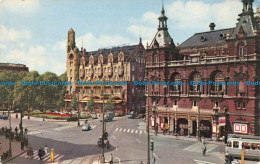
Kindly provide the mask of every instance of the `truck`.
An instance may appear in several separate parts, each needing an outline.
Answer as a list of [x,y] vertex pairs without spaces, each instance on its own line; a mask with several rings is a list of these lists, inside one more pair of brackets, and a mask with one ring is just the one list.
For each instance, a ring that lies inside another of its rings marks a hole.
[[115,113],[111,111],[103,113],[108,117],[108,121],[112,121],[115,115]]

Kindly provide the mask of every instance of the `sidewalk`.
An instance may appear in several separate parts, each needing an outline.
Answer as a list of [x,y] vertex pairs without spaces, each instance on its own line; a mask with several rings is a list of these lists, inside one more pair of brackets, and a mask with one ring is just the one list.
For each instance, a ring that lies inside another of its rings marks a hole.
[[[171,132],[169,136],[169,133],[162,134],[164,133],[161,132],[159,133],[157,133],[157,134],[158,137],[162,137],[171,139],[180,140],[195,141],[197,141],[197,138],[194,136],[189,136],[191,137],[185,136],[174,136],[173,132],[172,134]],[[220,141],[215,141],[210,138],[205,138],[205,141],[209,144],[217,144],[219,145],[224,144]],[[140,130],[146,131],[146,122],[140,122],[138,126]],[[152,136],[156,136],[155,133],[155,131],[151,129],[150,130],[150,135]]]
[[[21,150],[21,143],[15,140],[14,139],[11,143],[12,149],[12,156],[11,158],[7,158],[5,161],[6,162],[18,156],[26,151],[26,147],[24,147],[24,150]],[[3,153],[4,152],[9,151],[9,139],[6,139],[4,135],[0,135],[0,140],[1,144],[0,151],[0,157]],[[3,161],[2,162],[3,164]]]

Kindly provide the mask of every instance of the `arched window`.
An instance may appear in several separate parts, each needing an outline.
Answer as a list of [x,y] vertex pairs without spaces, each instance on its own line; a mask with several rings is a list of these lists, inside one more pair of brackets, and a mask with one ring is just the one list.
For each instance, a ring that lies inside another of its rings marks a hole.
[[224,74],[221,72],[220,72],[216,74],[215,77],[214,82],[215,80],[216,84],[214,87],[214,91],[219,92],[219,91],[223,91],[224,90],[223,85],[219,85],[224,82]]
[[174,91],[180,91],[181,89],[180,83],[181,81],[181,76],[179,73],[177,74],[174,76],[173,76],[172,80],[174,83],[174,85],[172,85],[171,90]]
[[196,73],[192,75],[191,80],[192,81],[194,82],[193,85],[190,85],[190,90],[193,91],[200,91],[200,85],[197,84],[200,82],[201,82],[201,77],[200,73]]
[[70,54],[69,57],[70,60],[73,60],[74,59],[74,55],[72,54]]

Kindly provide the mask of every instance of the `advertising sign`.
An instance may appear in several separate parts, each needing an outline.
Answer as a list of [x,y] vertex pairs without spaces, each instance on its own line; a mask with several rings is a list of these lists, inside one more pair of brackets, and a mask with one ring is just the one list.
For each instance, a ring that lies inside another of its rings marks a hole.
[[217,133],[217,126],[218,125],[214,124],[212,126],[212,133]]
[[248,129],[247,124],[238,123],[234,123],[234,133],[240,133],[247,134],[248,133]]
[[154,127],[155,125],[155,121],[153,117],[151,119],[151,126]]
[[219,117],[219,126],[225,126],[226,124],[226,118],[224,117]]

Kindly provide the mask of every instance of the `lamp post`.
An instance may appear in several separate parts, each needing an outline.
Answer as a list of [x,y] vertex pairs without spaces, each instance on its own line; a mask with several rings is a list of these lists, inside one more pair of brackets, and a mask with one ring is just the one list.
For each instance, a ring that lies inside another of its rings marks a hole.
[[105,163],[104,150],[104,135],[105,129],[104,114],[104,86],[103,88],[103,93],[102,91],[103,99],[102,114],[102,133],[101,148],[101,163]]
[[[12,131],[11,124],[11,116],[9,104],[9,100],[10,94],[8,97],[8,109],[9,123],[9,127],[10,131],[9,136],[9,157],[12,157],[12,151],[11,136]],[[9,90],[9,95],[10,93],[10,88]]]
[[150,129],[149,131],[150,123],[150,116],[149,112],[150,114],[149,107],[149,85],[146,85],[147,89],[147,110],[146,108],[147,112],[147,164],[150,164]]
[[78,118],[78,125],[80,128],[80,123],[79,119],[80,119],[79,106],[79,92],[78,95],[78,102],[77,106]]
[[197,140],[200,141],[201,141],[200,130],[201,130],[200,121],[200,102],[201,92],[199,92],[198,106],[198,118],[197,131]]

